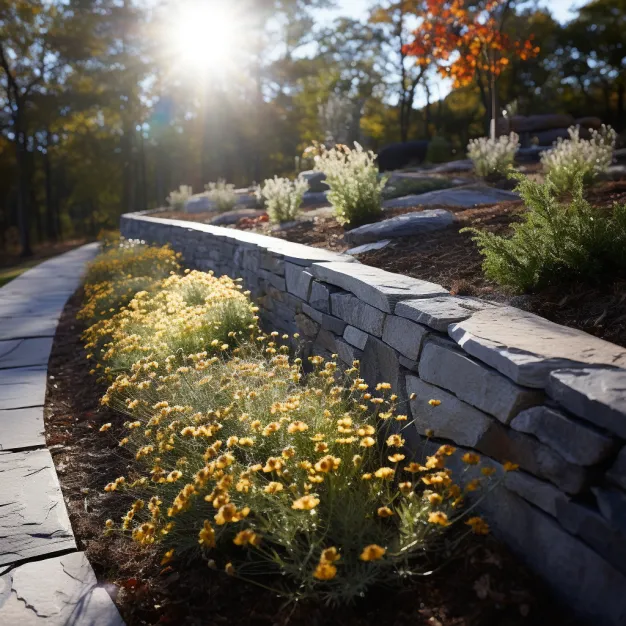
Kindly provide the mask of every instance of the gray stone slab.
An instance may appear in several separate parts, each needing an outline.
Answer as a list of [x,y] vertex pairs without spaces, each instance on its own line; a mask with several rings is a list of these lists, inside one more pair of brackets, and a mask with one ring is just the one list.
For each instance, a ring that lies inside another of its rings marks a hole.
[[338,338],[335,341],[336,349],[339,359],[349,366],[351,366],[355,360],[362,360],[363,351],[351,345],[342,339]]
[[517,383],[529,387],[546,388],[550,374],[553,370],[571,367],[583,367],[587,365],[626,366],[626,349],[622,348],[578,330],[561,326],[538,316],[510,307],[497,307],[475,312],[472,317],[449,327],[448,333],[466,352],[493,367]]
[[504,476],[504,486],[526,500],[554,517],[558,517],[558,508],[560,504],[565,505],[570,502],[571,498],[565,494],[552,483],[539,479],[523,471],[508,472]]
[[328,330],[321,328],[315,340],[316,345],[320,346],[332,354],[337,354],[337,346],[336,342],[337,338],[333,333]]
[[35,557],[77,548],[50,453],[46,449],[24,452],[0,452],[0,565],[13,563]]
[[53,337],[45,337],[43,338],[20,339],[0,341],[0,369],[17,368],[41,365],[47,365],[53,342]]
[[312,278],[311,274],[300,266],[289,263],[285,263],[285,277],[287,290],[291,293],[304,300],[307,301],[309,297]]
[[382,249],[386,247],[392,241],[388,239],[385,240],[372,242],[357,246],[346,251],[346,255],[347,254],[355,256],[361,254]]
[[402,208],[414,206],[442,206],[469,207],[484,204],[492,204],[509,201],[519,200],[519,196],[513,192],[495,188],[480,184],[471,184],[473,185],[462,186],[432,191],[422,194],[414,195],[387,201],[383,205],[384,209]]
[[246,218],[250,218],[254,219],[266,214],[265,210],[260,210],[249,208],[244,208],[240,209],[237,209],[225,212],[211,219],[210,224],[215,225],[229,225],[236,224],[241,219]]
[[594,369],[576,369],[555,371],[549,377],[548,392],[550,396],[575,415],[622,437],[626,438],[626,370]]
[[477,299],[448,296],[444,297],[426,298],[414,300],[403,300],[396,305],[394,313],[399,316],[407,318],[430,327],[440,332],[447,332],[449,324],[460,322],[469,318],[477,311],[493,307],[491,304]]
[[419,364],[419,376],[425,381],[450,391],[463,401],[495,417],[506,425],[518,413],[522,410],[541,403],[544,398],[544,393],[518,386],[496,371],[471,358],[457,349],[452,349],[443,342],[431,339],[424,347]]
[[23,448],[28,448],[40,446],[45,446],[44,424],[43,417],[43,406],[18,409],[0,410],[0,451],[17,450]]
[[348,325],[345,329],[343,335],[343,339],[350,344],[360,350],[364,349],[368,339],[369,335],[353,326]]
[[58,320],[56,318],[33,316],[32,317],[12,318],[0,318],[0,340],[26,338],[49,337],[53,337],[55,333]]
[[403,214],[371,224],[367,224],[346,232],[344,238],[349,244],[358,245],[388,239],[422,234],[432,232],[446,228],[456,222],[456,218],[453,213],[443,209],[435,209]]
[[321,325],[323,321],[324,314],[305,303],[302,306],[302,313],[303,313],[312,319],[317,323]]
[[385,322],[382,339],[386,343],[397,350],[401,354],[405,357],[412,360],[417,360],[419,356],[422,344],[428,333],[426,328],[405,318],[398,317],[393,315],[388,315]]
[[331,294],[331,311],[334,316],[338,317],[349,324],[358,328],[370,334],[378,337],[382,336],[385,318],[385,314],[379,309],[369,305],[349,294],[340,292]]
[[447,295],[447,291],[442,287],[433,283],[389,272],[372,267],[356,263],[349,266],[339,262],[316,263],[312,266],[311,271],[315,277],[322,281],[329,283],[351,292],[362,301],[379,309],[384,312],[391,313],[398,301],[406,299]]
[[123,621],[106,590],[98,586],[95,575],[84,553],[76,552],[58,557],[46,559],[21,565],[0,576],[0,623],[10,626],[125,626]]
[[626,492],[619,489],[599,487],[595,487],[591,489],[596,497],[598,506],[603,517],[607,520],[611,527],[617,529],[626,536]]
[[30,367],[5,370],[0,370],[0,410],[12,409],[39,406],[43,406],[45,399],[47,372],[46,367]]
[[346,322],[334,316],[322,313],[321,323],[322,329],[329,331],[337,335],[342,336],[347,325]]
[[619,452],[615,461],[611,467],[607,472],[606,476],[609,481],[625,490],[626,490],[626,445]]
[[586,425],[582,422],[572,419],[560,411],[544,406],[538,406],[522,411],[509,423],[513,429],[535,436],[543,443],[549,446],[570,462],[585,466],[597,464],[611,456],[616,450],[618,445],[617,441],[600,431]]
[[3,298],[0,291],[0,318],[11,318],[29,316],[46,317],[58,320],[64,308],[67,301],[67,296],[41,297],[26,299],[20,296],[15,298],[15,296]]

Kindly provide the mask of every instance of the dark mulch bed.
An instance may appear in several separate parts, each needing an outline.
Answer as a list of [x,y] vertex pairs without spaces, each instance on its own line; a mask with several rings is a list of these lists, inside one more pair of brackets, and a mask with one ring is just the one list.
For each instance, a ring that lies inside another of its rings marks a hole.
[[105,585],[129,626],[165,624],[213,625],[230,624],[269,626],[289,624],[319,626],[330,624],[353,626],[376,624],[394,626],[572,626],[576,624],[545,590],[544,586],[492,538],[468,542],[458,556],[439,573],[400,590],[376,590],[354,608],[333,610],[304,604],[285,606],[284,601],[268,592],[209,570],[204,563],[188,564],[180,569],[159,567],[157,553],[138,548],[128,540],[120,537],[105,538],[101,535],[106,518],[120,519],[128,505],[122,498],[103,493],[103,486],[115,477],[128,474],[128,459],[113,439],[97,431],[103,423],[121,424],[125,418],[99,406],[99,399],[103,392],[88,373],[89,369],[79,337],[82,326],[74,320],[82,297],[79,292],[69,302],[60,321],[52,352],[46,409],[46,429],[47,443],[53,455],[79,548],[85,551],[101,584]]

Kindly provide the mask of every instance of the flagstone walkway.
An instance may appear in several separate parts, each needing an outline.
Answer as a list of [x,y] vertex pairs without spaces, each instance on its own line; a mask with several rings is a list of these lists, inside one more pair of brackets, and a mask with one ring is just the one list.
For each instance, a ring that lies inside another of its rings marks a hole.
[[42,263],[0,288],[0,625],[5,626],[29,626],[37,624],[48,626],[123,626],[123,621],[106,591],[98,587],[94,573],[84,554],[78,551],[51,455],[46,448],[43,417],[48,363],[57,324],[66,302],[78,287],[85,264],[97,254],[98,244],[90,244]]

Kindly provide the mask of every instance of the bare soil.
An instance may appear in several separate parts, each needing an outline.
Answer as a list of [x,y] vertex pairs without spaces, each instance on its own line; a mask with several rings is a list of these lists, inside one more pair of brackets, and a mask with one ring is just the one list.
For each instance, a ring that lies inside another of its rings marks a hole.
[[104,537],[102,531],[106,518],[119,519],[129,507],[122,497],[103,493],[103,486],[115,477],[129,474],[129,458],[113,439],[97,431],[103,423],[110,422],[119,426],[125,418],[98,404],[103,391],[88,373],[89,368],[80,339],[81,324],[74,319],[82,298],[80,291],[69,302],[60,321],[51,356],[45,415],[47,443],[53,456],[79,549],[85,551],[101,584],[108,590],[128,625],[185,625],[318,626],[329,624],[340,626],[368,626],[372,624],[392,626],[574,626],[578,623],[550,595],[543,584],[518,563],[503,546],[490,537],[469,541],[454,559],[438,573],[398,589],[376,589],[354,607],[335,609],[309,604],[290,604],[266,591],[208,569],[203,562],[181,563],[162,569],[156,551],[140,548],[122,536]]

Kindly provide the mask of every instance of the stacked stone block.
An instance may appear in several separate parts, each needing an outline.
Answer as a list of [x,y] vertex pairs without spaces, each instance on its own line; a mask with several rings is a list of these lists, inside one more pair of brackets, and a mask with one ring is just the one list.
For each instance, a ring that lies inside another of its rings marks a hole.
[[[436,443],[450,442],[465,450],[474,450],[498,470],[506,460],[519,464],[521,471],[507,474],[502,486],[481,503],[494,530],[574,608],[598,624],[626,624],[626,552],[626,350],[576,330],[566,328],[520,310],[471,298],[451,297],[442,286],[359,264],[352,257],[237,230],[130,214],[122,217],[123,236],[171,246],[183,254],[187,266],[240,278],[260,307],[259,316],[267,329],[299,334],[313,352],[326,356],[334,354],[348,367],[358,358],[367,383],[390,382],[413,422],[403,433],[416,456]],[[440,406],[430,406],[429,399],[441,400]]]

